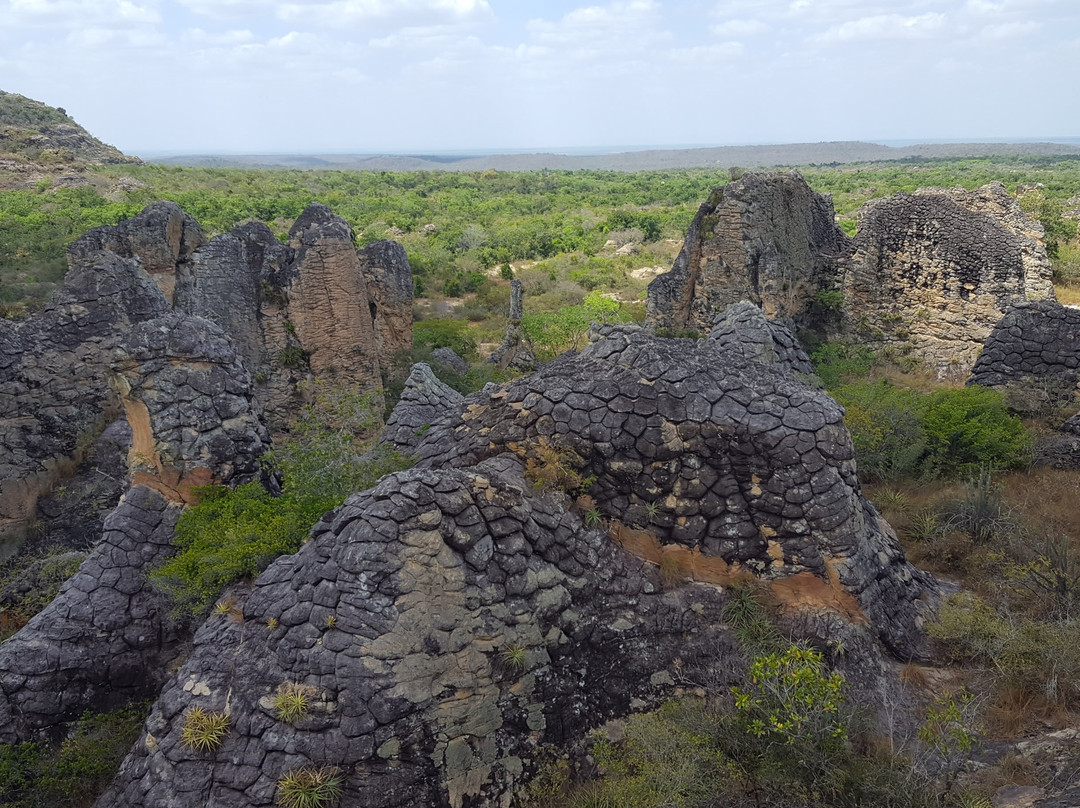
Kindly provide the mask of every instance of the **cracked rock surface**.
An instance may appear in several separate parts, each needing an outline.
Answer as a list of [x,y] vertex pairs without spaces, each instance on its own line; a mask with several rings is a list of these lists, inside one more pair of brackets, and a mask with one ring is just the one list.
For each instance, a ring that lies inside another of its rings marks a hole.
[[[677,656],[687,664],[719,662],[733,651],[719,620],[722,597],[715,588],[690,585],[664,593],[656,568],[630,555],[565,509],[560,498],[532,492],[517,458],[503,455],[467,469],[420,469],[391,474],[369,491],[355,495],[314,529],[311,540],[296,555],[280,558],[262,574],[241,606],[243,620],[212,616],[196,635],[194,651],[155,705],[143,735],[98,806],[273,806],[279,778],[303,765],[339,767],[344,781],[343,804],[375,807],[500,805],[531,769],[530,755],[541,742],[561,742],[651,699],[673,683],[669,667]],[[179,742],[186,709],[229,710],[231,727],[220,749],[210,755],[194,753]],[[309,697],[306,713],[292,725],[277,718],[273,697],[284,688],[300,688]]]

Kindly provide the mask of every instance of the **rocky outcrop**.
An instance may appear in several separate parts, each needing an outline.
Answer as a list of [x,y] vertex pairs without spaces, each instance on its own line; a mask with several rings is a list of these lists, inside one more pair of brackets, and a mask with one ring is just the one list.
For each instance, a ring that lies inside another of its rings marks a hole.
[[1057,407],[1067,406],[1075,402],[1080,374],[1080,310],[1063,306],[1050,299],[1013,305],[990,333],[973,369],[968,383],[1004,389],[1010,407],[1024,414],[1045,413]]
[[457,409],[463,399],[462,395],[439,380],[428,365],[419,362],[412,367],[397,404],[387,421],[382,438],[402,451],[409,452],[416,448],[423,436],[432,429],[441,429],[442,425]]
[[797,172],[773,173],[749,173],[725,187],[715,189],[693,219],[682,250],[670,271],[649,283],[647,301],[647,320],[659,327],[677,330],[692,329],[707,333],[715,315],[729,305],[746,299],[760,307],[769,319],[802,317],[810,308],[818,291],[828,286],[836,274],[837,262],[850,252],[849,238],[835,225],[831,198],[813,192]]
[[[198,632],[192,654],[161,694],[137,743],[99,806],[269,806],[281,798],[279,782],[304,766],[333,770],[343,785],[343,803],[378,807],[507,805],[535,771],[537,750],[546,743],[567,744],[608,720],[654,703],[670,692],[678,677],[726,683],[737,669],[737,650],[722,619],[727,585],[739,580],[761,580],[781,607],[783,619],[816,642],[854,638],[859,658],[877,670],[879,642],[904,661],[924,653],[921,616],[938,592],[934,581],[908,564],[891,530],[861,493],[841,407],[760,350],[751,359],[715,340],[665,340],[638,328],[605,326],[579,355],[564,355],[528,377],[457,400],[420,364],[391,420],[387,437],[420,457],[417,468],[388,476],[323,519],[299,553],[275,561],[236,605],[243,618],[211,617]],[[195,753],[182,742],[184,726],[194,708],[227,713],[229,730],[216,752]],[[277,700],[299,692],[306,706],[288,721]],[[584,487],[590,493],[573,505],[565,490]]]
[[511,294],[508,326],[503,341],[488,357],[487,362],[496,365],[502,369],[510,368],[523,371],[533,371],[537,365],[536,357],[522,327],[524,287],[519,280],[515,279],[511,281]]
[[269,441],[253,396],[251,380],[226,336],[211,322],[171,311],[160,317],[134,325],[111,356],[112,380],[132,431],[129,474],[135,485],[105,520],[103,538],[52,603],[0,647],[0,740],[8,742],[63,725],[89,709],[102,710],[156,693],[166,678],[164,671],[185,634],[166,618],[164,601],[147,584],[146,572],[172,555],[175,524],[183,505],[192,501],[195,486],[247,482],[258,474],[257,460]]
[[992,183],[974,191],[929,189],[870,202],[860,212],[854,255],[839,286],[845,294],[844,312],[849,330],[867,340],[907,349],[941,376],[963,377],[970,371],[986,338],[1011,304],[1052,297],[1051,270],[1042,240],[1042,226],[1030,221],[1001,183]]
[[15,635],[0,645],[0,742],[13,743],[62,726],[89,709],[104,710],[156,694],[166,678],[167,663],[175,656],[181,636],[164,618],[164,607],[145,579],[145,571],[172,555],[173,528],[181,509],[151,489],[139,486],[130,490],[117,508],[107,517],[101,543],[62,588],[57,598]]
[[61,287],[40,315],[17,323],[0,322],[0,542],[0,554],[10,555],[34,517],[38,498],[73,470],[100,430],[114,417],[118,405],[107,384],[107,358],[122,336],[139,323],[169,311],[163,295],[138,264],[110,252],[80,252]]
[[212,322],[174,312],[134,326],[112,357],[110,383],[118,395],[133,435],[128,467],[134,484],[157,489],[171,501],[194,502],[193,488],[209,485],[237,484],[251,480],[258,473],[258,459],[268,446],[269,436],[261,420],[261,410],[253,400],[252,379],[237,356],[231,342]]
[[324,205],[311,204],[290,230],[289,243],[296,253],[297,272],[288,291],[289,318],[301,345],[307,353],[312,370],[321,375],[333,376],[343,382],[371,389],[381,385],[381,368],[371,304],[350,228],[344,220],[336,216]]
[[817,602],[873,627],[887,647],[903,659],[922,653],[920,601],[935,588],[926,576],[907,563],[891,529],[861,494],[850,435],[842,424],[843,410],[826,394],[802,383],[779,366],[749,361],[710,341],[664,340],[636,328],[610,327],[577,356],[560,357],[530,376],[466,398],[457,416],[424,435],[415,451],[422,465],[466,467],[500,452],[514,451],[533,464],[550,464],[553,450],[583,478],[596,479],[589,490],[599,511],[620,523],[613,536],[643,559],[675,565],[689,578],[725,584],[749,574],[773,581],[780,600]]
[[1000,182],[973,191],[930,189],[872,201],[859,212],[857,237],[849,240],[833,222],[832,201],[811,191],[798,173],[750,174],[713,193],[694,218],[683,249],[671,270],[650,283],[647,302],[647,321],[661,328],[706,330],[717,312],[729,304],[745,299],[758,305],[769,319],[782,319],[797,327],[844,335],[904,357],[917,359],[943,377],[962,378],[969,372],[988,333],[1012,303],[1054,297],[1040,225],[1029,220]]
[[99,251],[107,251],[124,258],[138,258],[142,267],[155,281],[171,305],[177,283],[178,266],[190,259],[195,250],[204,244],[205,238],[197,222],[173,202],[160,202],[149,206],[136,216],[115,226],[103,226],[90,230],[68,247],[68,265],[77,265],[84,262],[87,256]]
[[790,329],[780,323],[768,320],[757,306],[745,300],[728,307],[717,315],[708,338],[726,352],[733,353],[751,361],[767,364],[778,364],[792,373],[812,374],[814,370],[809,357]]
[[459,375],[466,375],[470,369],[467,361],[456,353],[453,349],[446,347],[439,347],[432,350],[432,360],[436,363],[446,368]]
[[[413,470],[390,475],[368,492],[355,495],[319,526],[299,553],[271,564],[242,605],[243,622],[213,616],[198,632],[193,653],[159,698],[135,747],[98,806],[269,806],[276,803],[279,780],[302,766],[337,767],[344,787],[342,804],[373,807],[502,805],[533,771],[532,755],[541,743],[567,741],[612,717],[652,701],[673,684],[673,672],[716,668],[716,677],[734,648],[720,624],[722,597],[716,588],[692,585],[665,592],[657,568],[631,556],[598,531],[590,531],[555,498],[534,494],[516,458],[503,456],[467,469]],[[212,759],[187,749],[180,740],[187,712],[194,707],[229,712],[230,730]],[[275,695],[291,689],[306,694],[307,711],[290,725],[274,710]]]
[[[38,500],[79,464],[98,432],[117,415],[118,401],[107,385],[110,352],[139,323],[173,311],[210,320],[233,342],[246,372],[254,375],[259,404],[273,415],[275,426],[285,425],[305,400],[301,394],[309,382],[345,383],[371,390],[382,385],[380,346],[397,351],[411,340],[411,277],[403,251],[387,242],[375,245],[361,266],[348,225],[321,206],[312,206],[294,229],[298,250],[280,243],[264,223],[246,223],[207,242],[198,224],[173,202],[152,204],[133,219],[89,231],[68,248],[69,274],[42,314],[18,323],[0,321],[0,559],[13,552],[35,515]],[[383,302],[373,310],[368,303],[368,289]]]
[[385,369],[389,367],[395,357],[412,349],[412,333],[414,285],[411,269],[404,247],[395,241],[385,240],[372,243],[358,251],[360,270],[364,278],[372,320],[374,325],[378,351]]

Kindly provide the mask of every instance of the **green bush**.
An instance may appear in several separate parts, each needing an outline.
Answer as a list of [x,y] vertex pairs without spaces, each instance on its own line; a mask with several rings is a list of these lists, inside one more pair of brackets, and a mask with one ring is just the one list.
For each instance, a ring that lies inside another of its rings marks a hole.
[[1020,419],[1009,412],[1000,391],[978,386],[970,386],[960,389],[939,391],[930,395],[923,419],[932,469],[942,476],[954,476],[975,471],[984,466],[995,468],[1017,467],[1027,462],[1031,454],[1032,442]]
[[413,328],[413,341],[415,347],[432,349],[442,347],[448,347],[464,358],[476,357],[476,344],[469,332],[468,324],[462,320],[442,319],[430,319],[415,322]]
[[230,489],[210,487],[199,490],[201,502],[182,513],[176,528],[177,554],[151,573],[151,581],[170,598],[176,618],[203,614],[229,583],[258,574],[277,557],[297,551],[320,516],[341,504],[350,493],[371,487],[382,475],[408,467],[410,460],[382,446],[367,452],[363,437],[379,421],[370,395],[324,390],[291,427],[290,435],[263,462],[282,473],[283,493],[275,498],[256,482]]
[[114,776],[121,762],[137,738],[149,707],[148,703],[138,703],[106,713],[98,714],[87,713],[75,723],[68,737],[58,746],[30,743],[0,745],[0,804],[8,808],[81,808],[92,805]]
[[827,390],[832,390],[854,376],[864,376],[876,364],[877,358],[873,351],[861,344],[847,340],[832,340],[823,344],[812,353],[811,358],[816,372]]
[[339,768],[328,766],[306,767],[288,771],[278,782],[278,804],[288,808],[327,808],[338,801],[343,791],[343,779]]
[[885,380],[838,385],[832,391],[837,401],[845,407],[845,424],[851,432],[860,472],[869,480],[890,481],[905,478],[951,478],[977,473],[984,468],[997,469],[1017,467],[1029,461],[1032,442],[1020,419],[1008,412],[1001,392],[976,386],[924,394],[898,387]]

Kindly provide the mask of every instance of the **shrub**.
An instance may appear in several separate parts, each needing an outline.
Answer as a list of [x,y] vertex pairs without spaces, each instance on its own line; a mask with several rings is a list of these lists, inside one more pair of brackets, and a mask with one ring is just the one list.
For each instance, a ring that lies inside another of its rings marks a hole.
[[278,782],[278,804],[288,808],[326,808],[338,801],[343,791],[343,782],[340,769],[329,766],[305,767],[288,771]]
[[923,470],[922,463],[927,451],[927,441],[922,425],[923,396],[913,391],[900,389],[883,380],[877,382],[846,385],[838,387],[833,391],[836,400],[845,407],[845,424],[851,433],[861,476],[868,480],[889,481],[920,475]]
[[529,652],[527,646],[515,642],[504,647],[499,654],[499,659],[503,667],[508,671],[512,673],[520,673],[524,671],[528,662]]
[[449,347],[462,357],[476,357],[476,344],[468,332],[468,326],[466,322],[460,320],[446,319],[430,319],[416,322],[413,327],[413,338],[414,346],[432,349],[440,347]]
[[284,492],[275,498],[257,482],[230,489],[214,487],[199,489],[200,503],[184,512],[177,523],[175,543],[179,552],[151,573],[151,582],[170,598],[174,617],[187,618],[204,613],[228,584],[245,577],[257,575],[277,557],[297,551],[320,516],[337,506],[352,492],[368,488],[384,475],[407,467],[412,461],[382,446],[364,453],[364,436],[380,419],[370,396],[320,388],[314,401],[292,425],[288,439],[265,457],[265,463],[282,474]]
[[923,420],[932,467],[938,473],[948,476],[974,471],[983,466],[998,468],[1016,467],[1026,463],[1031,454],[1032,442],[1019,418],[1008,412],[1001,392],[980,386],[971,386],[955,390],[943,390],[930,394]]
[[826,388],[830,390],[840,385],[849,377],[865,375],[875,364],[877,360],[875,353],[864,345],[848,340],[832,340],[818,347],[811,356],[815,371]]
[[91,805],[113,778],[121,762],[138,736],[149,707],[149,703],[141,702],[106,713],[96,714],[86,713],[74,724],[65,740],[57,748],[35,743],[0,745],[0,803],[8,808],[73,808]]
[[186,712],[183,726],[181,730],[181,744],[195,751],[212,751],[221,746],[230,724],[229,716],[223,712],[209,711],[199,707],[192,707]]

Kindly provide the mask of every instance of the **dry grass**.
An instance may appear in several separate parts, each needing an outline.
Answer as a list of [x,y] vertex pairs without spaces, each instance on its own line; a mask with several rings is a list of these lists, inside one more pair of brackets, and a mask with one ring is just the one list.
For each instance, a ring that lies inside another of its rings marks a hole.
[[1064,305],[1076,305],[1080,304],[1080,287],[1072,286],[1063,286],[1055,285],[1054,289],[1058,302]]
[[1002,487],[1003,497],[1007,505],[1022,519],[1040,527],[1042,532],[1058,536],[1067,535],[1075,542],[1080,542],[1080,492],[1080,472],[1043,468],[1037,468],[1026,472],[1018,472],[1000,476],[998,480]]
[[1076,717],[1057,699],[1048,698],[1045,694],[1035,693],[1026,688],[1006,687],[997,690],[992,701],[986,707],[983,714],[985,732],[989,737],[1005,739],[1033,735],[1048,730],[1058,730],[1071,726]]

